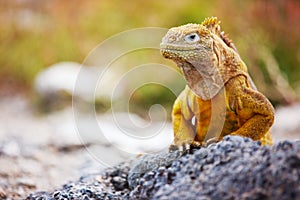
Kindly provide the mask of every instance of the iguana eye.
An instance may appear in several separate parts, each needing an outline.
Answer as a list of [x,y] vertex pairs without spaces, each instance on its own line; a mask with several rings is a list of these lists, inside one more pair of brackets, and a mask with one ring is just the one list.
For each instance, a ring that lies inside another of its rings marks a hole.
[[185,41],[189,42],[190,43],[199,41],[200,38],[198,34],[196,33],[192,33],[185,36]]

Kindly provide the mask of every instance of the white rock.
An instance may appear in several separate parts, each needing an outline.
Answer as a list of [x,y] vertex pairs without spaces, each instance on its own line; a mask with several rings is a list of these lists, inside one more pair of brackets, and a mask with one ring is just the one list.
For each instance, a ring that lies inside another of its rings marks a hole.
[[76,79],[77,76],[80,69],[80,65],[76,63],[70,62],[64,62],[62,63],[58,63],[51,66],[40,72],[37,76],[35,80],[35,88],[37,92],[43,95],[55,93],[61,90],[64,90],[71,93],[73,92],[74,86]]
[[[105,76],[102,75],[104,68],[98,67],[94,67],[84,66],[74,62],[62,62],[53,65],[40,72],[37,76],[35,80],[35,89],[39,95],[45,98],[49,98],[54,95],[58,96],[62,91],[66,92],[71,95],[79,97],[87,101],[93,101],[94,98],[101,99],[110,99],[113,97],[119,97],[111,95],[114,87],[115,87],[114,83],[118,77],[116,72],[112,70],[105,70]],[[100,79],[102,84],[105,84],[105,87],[99,87]]]

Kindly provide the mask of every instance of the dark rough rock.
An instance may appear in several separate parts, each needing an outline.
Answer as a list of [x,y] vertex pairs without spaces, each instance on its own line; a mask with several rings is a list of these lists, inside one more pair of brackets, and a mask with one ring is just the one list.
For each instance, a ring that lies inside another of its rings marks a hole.
[[[177,153],[165,154],[145,156],[135,163],[131,169],[129,163],[124,163],[113,168],[106,170],[100,174],[91,175],[87,177],[83,177],[78,181],[66,184],[61,188],[53,192],[41,192],[30,195],[26,200],[37,199],[152,199],[193,199],[208,200],[213,199],[232,200],[236,199],[240,200],[287,200],[300,199],[300,141],[283,141],[278,143],[271,147],[265,146],[261,146],[259,142],[254,142],[249,139],[236,136],[227,136],[220,142],[201,149],[193,150],[191,154],[187,154],[178,158]],[[130,189],[128,181],[132,187]]]
[[130,188],[132,188],[136,187],[141,177],[141,176],[154,169],[158,169],[160,167],[165,167],[171,165],[174,161],[180,157],[180,155],[178,151],[170,153],[163,153],[156,155],[147,155],[143,156],[135,162],[134,161],[133,165],[130,170],[128,176],[128,181]]
[[72,199],[76,200],[80,199],[81,200],[98,199],[117,200],[128,199],[129,193],[129,188],[127,180],[127,176],[129,171],[129,163],[123,163],[113,168],[109,168],[102,172],[98,174],[92,174],[88,176],[81,177],[78,181],[68,183],[64,185],[60,188],[52,192],[39,192],[29,195],[25,200],[67,200]]

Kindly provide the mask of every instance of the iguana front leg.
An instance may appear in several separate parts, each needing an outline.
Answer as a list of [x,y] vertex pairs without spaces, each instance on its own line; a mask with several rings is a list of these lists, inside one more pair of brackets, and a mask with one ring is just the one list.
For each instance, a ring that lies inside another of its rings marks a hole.
[[174,148],[176,149],[177,148],[181,153],[185,151],[189,151],[190,150],[190,146],[194,140],[196,134],[192,122],[192,118],[194,117],[194,113],[191,111],[190,107],[189,102],[193,101],[187,99],[192,97],[189,94],[189,90],[186,86],[186,88],[179,96],[176,100],[173,106],[172,114],[172,118],[174,133],[174,146],[170,147],[171,152]]
[[251,88],[250,84],[248,82],[246,77],[241,75],[231,79],[226,85],[228,98],[228,102],[231,109],[235,111],[238,115],[241,126],[238,130],[234,131],[231,135],[238,135],[252,138],[253,140],[257,140],[264,141],[267,136],[269,130],[274,121],[274,109],[272,105],[266,97],[257,91]]

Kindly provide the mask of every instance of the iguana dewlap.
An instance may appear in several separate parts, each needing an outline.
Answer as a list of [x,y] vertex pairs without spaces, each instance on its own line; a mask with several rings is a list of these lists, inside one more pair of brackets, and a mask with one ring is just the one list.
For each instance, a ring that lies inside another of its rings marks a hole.
[[207,141],[219,141],[226,135],[238,135],[251,138],[262,142],[262,144],[273,144],[269,130],[274,120],[274,109],[272,105],[264,95],[257,91],[247,71],[247,67],[241,59],[232,42],[220,30],[220,24],[215,17],[208,18],[201,24],[189,24],[173,28],[171,28],[163,38],[161,45],[161,52],[164,57],[173,60],[181,70],[187,82],[187,86],[178,97],[175,102],[173,108],[172,116],[174,131],[174,144],[181,150],[190,148],[190,145],[198,146],[205,145]]

